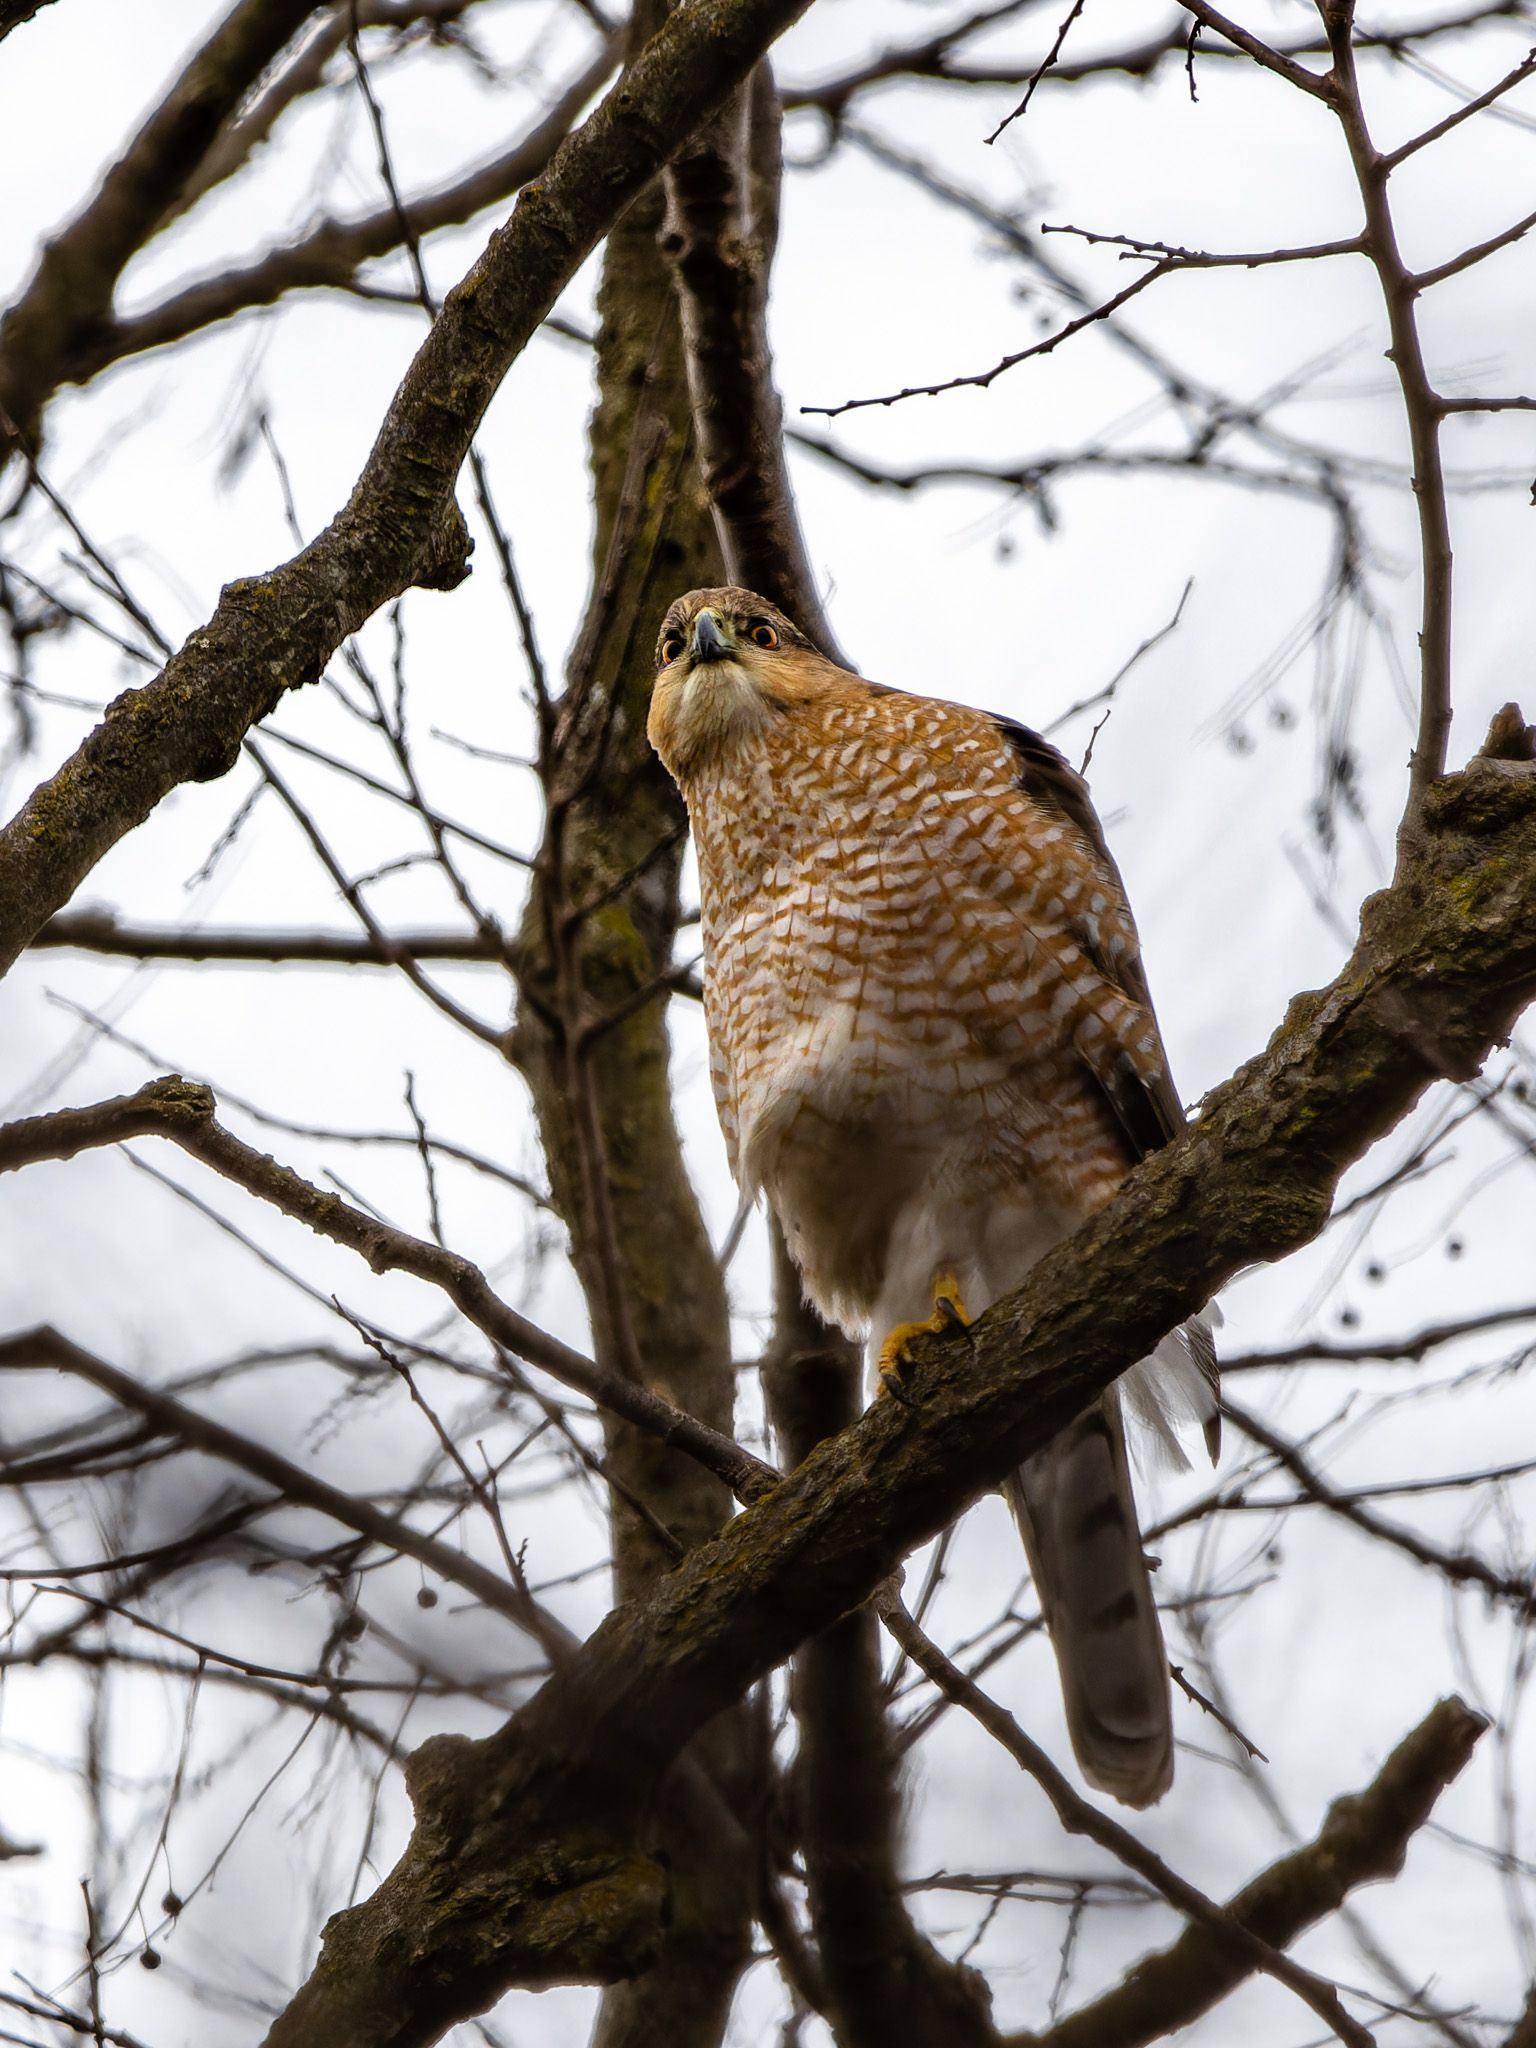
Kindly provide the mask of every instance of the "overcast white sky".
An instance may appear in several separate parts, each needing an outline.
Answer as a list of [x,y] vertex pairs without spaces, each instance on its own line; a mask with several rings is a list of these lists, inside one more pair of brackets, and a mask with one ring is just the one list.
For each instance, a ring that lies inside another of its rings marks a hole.
[[[1414,528],[1381,312],[1363,263],[1171,277],[1128,309],[1124,326],[1241,405],[1313,365],[1274,425],[1380,468],[1352,483],[1369,523],[1363,600],[1309,639],[1335,536],[1316,502],[1184,476],[1082,474],[1052,488],[1053,531],[1029,504],[975,483],[872,494],[811,455],[794,458],[805,527],[841,642],[866,674],[1046,724],[1103,685],[1190,593],[1179,625],[1127,677],[1093,749],[1092,787],[1127,879],[1177,1080],[1191,1102],[1262,1045],[1294,992],[1328,977],[1345,951],[1314,893],[1352,930],[1360,897],[1387,877],[1412,730]],[[1024,462],[1098,441],[1115,451],[1182,445],[1157,383],[1102,331],[975,390],[817,421],[798,410],[984,368],[1063,319],[1061,304],[985,230],[827,134],[815,114],[791,116],[774,334],[787,417],[880,465]],[[208,615],[221,584],[291,553],[274,467],[258,440],[231,477],[229,451],[268,412],[307,537],[343,502],[423,327],[420,313],[315,294],[119,369],[50,411],[44,471],[173,643]],[[109,1094],[176,1067],[299,1122],[400,1129],[406,1069],[434,1126],[530,1172],[538,1162],[519,1081],[384,974],[127,966],[48,951],[23,961],[0,992],[0,1110],[8,1116]],[[1323,113],[1270,77],[1202,59],[1194,105],[1181,74],[1042,92],[995,149],[980,141],[1017,95],[901,84],[860,102],[859,120],[1037,225],[1047,220],[1210,249],[1261,249],[1353,234],[1359,217],[1341,142]],[[1234,1702],[1302,1831],[1451,1686],[1501,1701],[1513,1652],[1509,1622],[1315,1514],[1295,1516],[1273,1557],[1262,1517],[1167,1545],[1167,1583],[1255,1587],[1214,1612]],[[348,1340],[320,1306],[117,1154],[0,1181],[0,1331],[48,1320],[120,1364],[161,1379],[259,1344]],[[1382,1331],[1532,1298],[1532,1179],[1509,1135],[1474,1122],[1424,1183],[1228,1294],[1226,1349]],[[158,2047],[252,2039],[248,1998],[280,1999],[355,1874],[369,1792],[334,1759],[310,1807],[300,1758],[163,1947],[167,1968],[110,1978],[109,2015]],[[204,0],[59,0],[0,47],[0,276],[8,293],[219,10]],[[254,778],[246,763],[221,782],[181,790],[93,873],[80,898],[138,921],[348,928],[347,909],[270,797],[206,881],[192,882]],[[514,753],[530,744],[517,648],[484,549],[468,586],[406,602],[412,716],[436,800],[512,846],[532,848],[539,823],[532,777],[426,740],[429,727]],[[481,443],[552,663],[574,637],[587,587],[589,362],[579,346],[540,336],[506,381]],[[90,1855],[72,1779],[90,1703],[66,1676],[9,1673],[0,1695],[0,1827],[48,1853],[0,1868],[0,1963],[57,1988],[78,1954],[78,1878]],[[1533,424],[1519,418],[1455,425],[1448,459],[1489,486],[1457,497],[1457,761],[1508,696],[1531,698]],[[436,52],[379,72],[400,180],[414,191],[504,142],[583,61],[592,33],[578,13],[486,0],[471,17],[497,78]],[[383,197],[357,94],[345,85],[282,125],[270,149],[129,273],[126,305]],[[1521,1456],[1533,1438],[1523,1377],[1378,1412],[1404,1369],[1364,1368],[1239,1388],[1293,1433],[1329,1424],[1344,1478],[1450,1472]],[[1443,1998],[1512,2015],[1527,1971],[1506,1888],[1485,1862],[1426,1836],[1401,1883],[1364,1906],[1394,1954]],[[911,1870],[1086,1867],[1005,1758],[950,1714],[917,1755]],[[1408,259],[1434,263],[1526,210],[1536,175],[1531,88],[1393,180]],[[334,1381],[279,1372],[244,1381],[219,1412],[308,1455],[338,1483],[385,1488],[412,1474],[431,1448],[393,1394],[331,1410]],[[1225,1739],[1182,1706],[1179,1785],[1143,1830],[1183,1871],[1220,1893],[1278,1852],[1276,1828],[1227,1764]],[[1531,256],[1523,243],[1433,297],[1424,316],[1436,369],[1451,390],[1536,389]],[[444,1181],[448,1239],[495,1271],[508,1296],[580,1341],[575,1289],[519,1206],[467,1174]],[[384,1281],[174,1159],[141,1153],[326,1295],[405,1330],[433,1322],[424,1290]],[[816,81],[937,19],[931,7],[820,0],[775,56],[785,87]],[[266,1579],[186,1591],[186,1618],[276,1662],[312,1654],[317,1608]],[[1022,1571],[1004,1511],[987,1501],[966,1520],[934,1627],[954,1641],[992,1614]],[[1042,2020],[1061,1926],[1018,1906],[1000,1913],[980,1949],[1005,2024]],[[414,845],[405,815],[296,760],[290,768],[354,874]],[[111,1757],[125,1814],[180,1740],[181,1695],[150,1683],[121,1688]],[[677,1079],[698,1178],[717,1236],[735,1206],[709,1102],[699,1018],[674,1004]],[[267,1134],[261,1141],[312,1175],[334,1168],[409,1228],[426,1222],[415,1161]],[[187,1889],[294,1736],[250,1725],[236,1802],[205,1796],[170,1839],[177,1887]],[[39,688],[98,705],[145,672],[81,631],[33,645]],[[544,1580],[601,1559],[594,1508],[559,1494],[526,1504],[531,1570]],[[1295,2001],[1261,1983],[1186,2037],[1207,2044],[1303,2039]],[[1456,104],[1445,82],[1403,65],[1370,74],[1384,147]],[[1346,733],[1364,803],[1325,851],[1312,825],[1322,733]],[[1064,1752],[1048,1658],[1034,1643],[991,1674],[995,1691]],[[585,2039],[589,1993],[508,2000],[504,2038],[558,2048]],[[1433,48],[1444,77],[1478,91],[1524,53],[1527,21]],[[78,592],[59,524],[35,501],[0,532],[6,556]],[[1093,1916],[1072,2001],[1154,1938],[1146,1912]],[[89,726],[88,713],[55,704],[0,792],[7,813]],[[381,765],[335,703],[314,689],[280,707],[278,729]],[[405,1578],[378,1599],[399,1632],[452,1662],[473,1619],[415,1610]],[[413,868],[376,885],[378,911],[411,923],[454,922],[442,882]],[[1450,1827],[1489,1840],[1501,1789],[1492,1745],[1441,1810]],[[765,1301],[763,1244],[750,1235],[732,1274],[740,1356],[753,1354]],[[63,1388],[7,1386],[4,1435],[22,1438],[80,1400]],[[1086,9],[1074,48],[1156,32],[1165,7]],[[1437,1540],[1463,1541],[1468,1502],[1453,1493],[1387,1504]],[[1058,236],[1049,252],[1101,295],[1128,281],[1117,256]],[[220,1481],[148,1478],[141,1513],[172,1527]],[[61,1555],[100,1555],[99,1502],[52,1503]],[[1517,1567],[1531,1555],[1514,1496],[1469,1539]],[[761,1971],[745,1989],[732,2040],[769,2040],[779,1996]],[[1374,1181],[1454,1105],[1434,1098],[1347,1185]],[[1336,1926],[1303,1945],[1304,1959],[1360,1982],[1360,1957]],[[489,221],[430,245],[439,291],[468,265]],[[606,1593],[599,1573],[550,1595],[574,1626],[596,1622]],[[469,859],[494,908],[516,922],[516,869]],[[506,987],[487,970],[443,979],[500,1022]],[[100,1040],[59,999],[85,1006],[152,1050],[152,1061]],[[1434,1360],[1436,1377],[1513,1352],[1504,1335]],[[974,1902],[936,1894],[930,1922],[962,1945]],[[389,1787],[373,1857],[387,1869],[407,1819]],[[1303,33],[1310,7],[1247,7],[1262,33]],[[997,50],[1043,50],[1050,9],[993,38]],[[249,1725],[210,1707],[206,1766]],[[590,320],[591,265],[561,309]],[[1166,1506],[1209,1483],[1199,1472],[1156,1493]],[[363,645],[387,671],[391,639],[378,622]],[[419,1708],[409,1738],[463,1717]],[[1276,455],[1238,440],[1231,452],[1272,471]],[[1091,718],[1056,735],[1079,758]]]

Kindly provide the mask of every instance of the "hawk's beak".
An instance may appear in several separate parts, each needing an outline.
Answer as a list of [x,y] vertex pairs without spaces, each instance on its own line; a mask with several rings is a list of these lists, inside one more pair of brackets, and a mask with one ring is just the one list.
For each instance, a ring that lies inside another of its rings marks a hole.
[[694,664],[702,664],[730,658],[734,653],[734,633],[713,609],[704,609],[697,614],[692,627],[691,654]]

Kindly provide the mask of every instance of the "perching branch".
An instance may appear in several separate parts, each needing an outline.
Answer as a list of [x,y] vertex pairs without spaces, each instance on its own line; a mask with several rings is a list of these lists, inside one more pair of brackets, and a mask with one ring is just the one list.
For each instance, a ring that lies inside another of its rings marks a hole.
[[807,1637],[869,1597],[904,1556],[1045,1443],[1071,1415],[1243,1266],[1296,1249],[1324,1227],[1337,1177],[1439,1077],[1471,1073],[1536,990],[1536,763],[1485,757],[1428,791],[1421,845],[1407,854],[1393,886],[1367,902],[1354,954],[1328,989],[1298,997],[1268,1048],[1207,1100],[1195,1125],[1136,1169],[1106,1208],[964,1335],[918,1342],[909,1406],[881,1401],[639,1599],[624,1605],[498,1734],[482,1742],[433,1741],[413,1764],[417,1829],[399,1864],[368,1902],[332,1920],[315,1974],[268,2037],[273,2048],[324,2039],[342,2048],[427,2041],[510,1985],[617,1974],[640,1966],[658,1935],[661,1880],[633,1845],[657,1778],[698,1729]]

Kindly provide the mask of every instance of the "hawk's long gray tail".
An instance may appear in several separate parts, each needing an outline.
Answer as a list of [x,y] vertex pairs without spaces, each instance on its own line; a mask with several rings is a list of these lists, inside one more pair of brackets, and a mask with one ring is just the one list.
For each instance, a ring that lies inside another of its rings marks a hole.
[[1172,1781],[1173,1749],[1167,1660],[1139,1529],[1117,1392],[1112,1390],[1023,1465],[1004,1487],[1025,1544],[1060,1671],[1068,1728],[1079,1764],[1088,1782],[1134,1808],[1159,1800]]

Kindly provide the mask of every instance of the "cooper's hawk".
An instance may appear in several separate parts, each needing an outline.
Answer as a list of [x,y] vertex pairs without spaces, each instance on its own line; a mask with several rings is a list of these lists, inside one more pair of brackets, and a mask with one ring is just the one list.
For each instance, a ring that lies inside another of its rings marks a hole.
[[[687,799],[701,875],[706,1007],[714,1087],[733,1172],[745,1196],[765,1192],[817,1309],[852,1333],[868,1330],[883,1371],[895,1370],[908,1331],[988,1306],[1113,1193],[1133,1163],[1182,1127],[1123,889],[1080,776],[1037,734],[982,711],[873,685],[825,660],[773,604],[741,588],[694,591],[670,606],[659,636],[649,736]],[[1132,1498],[1121,1414],[1122,1396],[1170,1442],[1169,1418],[1214,1417],[1215,1364],[1207,1330],[1179,1331],[1019,1471],[1009,1488],[1059,1662],[1073,1746],[1088,1780],[1134,1806],[1157,1800],[1171,1780],[1172,1743],[1166,1660]]]

